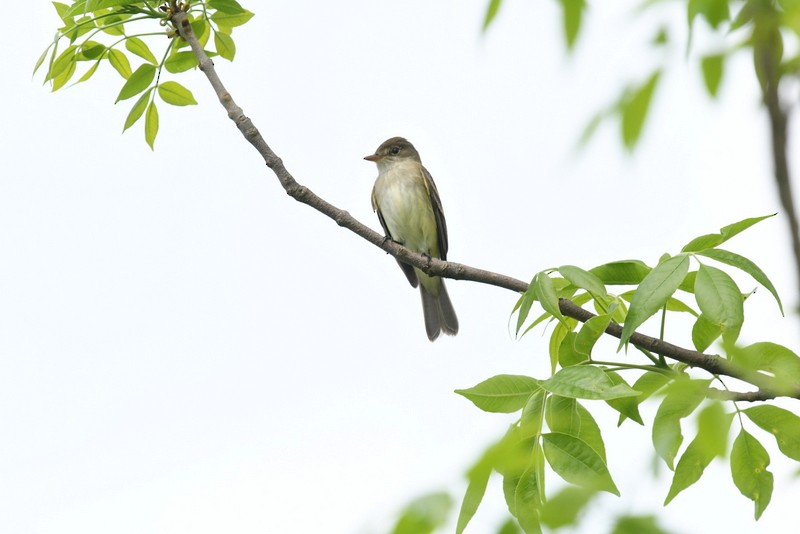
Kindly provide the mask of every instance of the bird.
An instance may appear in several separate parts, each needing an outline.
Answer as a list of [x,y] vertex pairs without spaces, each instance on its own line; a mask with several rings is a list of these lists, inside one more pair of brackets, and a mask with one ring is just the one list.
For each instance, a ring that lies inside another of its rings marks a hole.
[[[371,194],[372,206],[387,237],[413,251],[434,258],[446,260],[448,245],[447,227],[438,191],[431,175],[422,164],[419,153],[411,143],[402,137],[393,137],[382,143],[375,152],[363,158],[376,164],[379,172]],[[441,334],[456,335],[459,328],[458,320],[442,278],[437,276],[430,276],[417,268],[398,260],[397,261],[412,287],[420,289],[426,332],[429,341],[435,341]]]

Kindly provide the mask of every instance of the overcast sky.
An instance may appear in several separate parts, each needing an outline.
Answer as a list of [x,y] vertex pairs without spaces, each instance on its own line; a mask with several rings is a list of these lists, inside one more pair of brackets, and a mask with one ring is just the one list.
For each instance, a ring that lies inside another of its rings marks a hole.
[[[49,2],[26,3],[24,23],[9,24],[4,32],[3,117],[0,144],[0,531],[27,534],[282,532],[383,533],[402,504],[424,492],[447,488],[461,499],[464,470],[514,419],[482,412],[452,392],[502,372],[547,377],[547,335],[538,330],[516,341],[507,323],[516,295],[505,290],[464,282],[447,282],[462,327],[458,336],[430,343],[425,336],[419,297],[390,257],[287,196],[223,112],[200,72],[180,76],[201,105],[178,109],[161,105],[161,128],[154,153],[144,143],[141,123],[120,135],[131,101],[113,104],[123,80],[105,64],[91,82],[52,94],[30,70],[59,23]],[[676,42],[685,43],[685,15],[671,3],[643,17],[629,7],[593,6],[574,55],[566,54],[556,2],[507,2],[488,34],[479,32],[486,1],[245,2],[258,15],[236,33],[236,62],[216,61],[223,82],[299,182],[378,230],[368,199],[377,170],[362,158],[391,136],[403,135],[415,144],[438,186],[448,222],[451,260],[527,279],[542,269],[569,263],[589,267],[616,259],[639,258],[653,264],[663,252],[676,252],[690,238],[746,217],[779,211],[770,173],[768,133],[748,57],[738,56],[726,72],[719,102],[710,102],[702,90],[697,56],[722,45],[699,30],[689,57],[681,45],[655,52],[645,45],[663,20],[676,29]],[[712,463],[701,482],[661,509],[670,479],[653,479],[650,427],[614,427],[616,416],[597,403],[612,472],[623,496],[598,499],[581,532],[602,532],[614,513],[658,513],[673,532],[779,532],[800,498],[794,469],[762,433],[773,460],[776,484],[773,502],[759,523],[753,523],[753,504],[736,491],[725,462]],[[669,65],[638,151],[628,156],[619,144],[616,124],[605,124],[584,150],[575,143],[590,117],[616,98],[625,83],[642,80],[660,62]],[[776,217],[737,238],[728,247],[755,260],[771,276],[791,310],[797,302],[783,217]],[[797,316],[782,319],[769,294],[761,289],[747,301],[743,342],[770,340],[797,346]],[[493,532],[505,509],[496,479],[468,532]],[[666,335],[688,346],[687,323],[675,323]],[[755,283],[738,276],[745,291]]]

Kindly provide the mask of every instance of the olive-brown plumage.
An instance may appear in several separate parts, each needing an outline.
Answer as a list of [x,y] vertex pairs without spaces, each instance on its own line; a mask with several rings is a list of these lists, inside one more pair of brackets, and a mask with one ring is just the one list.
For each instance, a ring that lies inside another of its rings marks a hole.
[[[437,189],[430,174],[422,164],[419,154],[410,142],[400,137],[394,137],[382,143],[375,153],[364,158],[377,164],[379,173],[372,191],[372,205],[387,236],[397,242],[418,253],[445,260],[448,247],[446,222]],[[454,336],[458,331],[458,320],[442,279],[435,276],[429,276],[422,271],[398,260],[400,266],[412,286],[420,288],[427,336],[433,342],[441,332]]]

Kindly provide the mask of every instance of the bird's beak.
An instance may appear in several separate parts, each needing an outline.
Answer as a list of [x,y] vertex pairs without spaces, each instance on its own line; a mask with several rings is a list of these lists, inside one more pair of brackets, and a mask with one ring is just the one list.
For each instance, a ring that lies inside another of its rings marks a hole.
[[382,157],[377,154],[373,154],[371,155],[365,156],[363,159],[374,162],[376,162],[381,159],[381,158]]

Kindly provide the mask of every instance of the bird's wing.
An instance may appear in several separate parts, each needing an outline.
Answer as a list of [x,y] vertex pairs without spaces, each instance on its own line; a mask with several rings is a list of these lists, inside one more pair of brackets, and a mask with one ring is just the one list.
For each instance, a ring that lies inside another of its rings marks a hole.
[[448,239],[446,222],[437,188],[430,173],[423,166],[422,169],[425,184],[429,194],[437,227],[437,235],[440,255],[440,259],[446,260],[448,248]]

